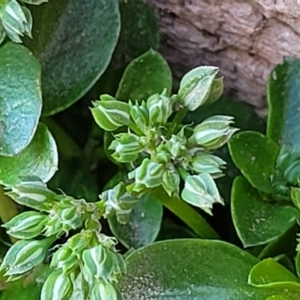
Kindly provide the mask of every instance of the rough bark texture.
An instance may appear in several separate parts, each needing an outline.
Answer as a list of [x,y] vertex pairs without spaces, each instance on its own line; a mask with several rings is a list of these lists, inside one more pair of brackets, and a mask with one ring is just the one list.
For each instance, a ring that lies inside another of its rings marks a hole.
[[175,75],[179,77],[192,67],[205,64],[219,66],[224,77],[227,92],[242,100],[253,104],[258,108],[263,108],[265,104],[265,86],[270,70],[287,55],[300,56],[300,0],[148,0],[156,8],[159,14],[162,37],[162,51],[171,65]]

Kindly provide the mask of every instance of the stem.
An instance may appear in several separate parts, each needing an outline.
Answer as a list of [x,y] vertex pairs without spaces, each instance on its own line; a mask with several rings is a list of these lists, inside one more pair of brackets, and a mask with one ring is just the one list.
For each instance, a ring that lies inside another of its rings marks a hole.
[[133,132],[139,136],[143,136],[144,134],[137,126],[136,124],[131,121],[130,122],[128,126]]
[[59,153],[67,157],[74,157],[81,158],[82,153],[81,149],[69,135],[52,119],[50,118],[45,118],[41,121],[46,125],[47,125],[49,129],[52,133],[57,143],[57,146],[59,150]]
[[178,111],[177,112],[173,120],[172,119],[172,124],[169,128],[167,135],[168,139],[170,137],[175,130],[178,125],[182,123],[182,122],[189,110],[186,106]]
[[[0,185],[0,204],[1,202],[0,209],[0,217],[3,223],[5,223],[9,221],[11,219],[18,214],[18,210],[16,205],[14,201],[9,197],[5,194],[3,187],[3,186]],[[16,238],[10,237],[11,242],[14,243],[18,240]]]
[[161,203],[178,217],[196,233],[199,237],[211,239],[218,239],[219,237],[218,233],[211,227],[203,217],[199,214],[189,205],[187,203],[176,197],[171,197],[167,195],[162,189],[155,191],[154,194],[158,200],[159,199]]

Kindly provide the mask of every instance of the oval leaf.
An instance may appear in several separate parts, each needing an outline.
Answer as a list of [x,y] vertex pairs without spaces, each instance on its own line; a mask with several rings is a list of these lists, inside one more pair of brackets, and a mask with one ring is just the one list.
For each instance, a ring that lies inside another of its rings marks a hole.
[[295,275],[271,258],[269,258],[260,262],[252,268],[249,277],[248,282],[255,286],[261,286],[270,284],[274,283],[285,282],[292,282],[299,283],[298,279]]
[[279,205],[273,204],[265,200],[263,200],[258,191],[251,186],[243,177],[239,176],[234,180],[232,189],[231,200],[231,211],[234,224],[238,235],[245,247],[261,245],[265,244],[277,238],[283,234],[295,224],[298,211],[292,206]]
[[247,284],[247,278],[251,269],[258,261],[257,259],[236,247],[226,243],[218,241],[210,241],[195,239],[191,240],[176,240],[160,242],[145,247],[130,254],[127,259],[127,275],[123,277],[119,285],[124,300],[133,300],[148,299],[157,300],[166,298],[171,299],[191,300],[194,299],[217,300],[249,300],[261,300],[273,295],[280,295],[289,297],[293,300],[299,299],[300,295],[299,291],[293,289],[280,291],[271,289],[257,288]]
[[272,193],[271,176],[274,171],[275,164],[278,153],[278,147],[276,143],[260,133],[251,131],[244,131],[233,136],[229,143],[229,148],[231,156],[235,164],[240,170],[244,176],[248,179],[252,186],[263,192],[268,193]]
[[35,176],[46,182],[53,176],[57,169],[58,161],[58,155],[55,141],[45,125],[40,124],[32,141],[21,153],[14,157],[8,157],[0,156],[0,184],[7,185],[15,185],[21,182],[21,177],[31,176]]
[[299,107],[300,99],[300,60],[296,58],[286,57],[282,64],[277,65],[270,75],[267,88],[269,113],[268,120],[267,133],[268,137],[272,139],[281,145],[289,145],[299,156],[300,152],[300,125],[299,121],[300,117],[300,111]]
[[162,93],[164,89],[167,89],[167,94],[169,95],[171,91],[172,87],[172,74],[170,69],[167,63],[161,55],[157,52],[153,50],[149,50],[149,51],[140,56],[132,61],[128,66],[125,71],[123,75],[116,94],[116,98],[119,100],[146,100],[150,96],[157,93]]
[[28,49],[21,45],[9,42],[0,47],[0,155],[11,156],[17,155],[21,151],[27,146],[33,137],[37,126],[41,111],[42,103],[40,83],[41,68],[38,62]]
[[155,241],[159,232],[162,220],[162,216],[163,210],[162,205],[153,196],[145,195],[138,200],[138,202],[130,214],[130,219],[128,223],[124,225],[120,224],[117,220],[115,216],[108,219],[110,228],[112,232],[123,245],[128,248],[134,248],[136,249],[149,244]]
[[32,40],[27,39],[26,43],[29,47],[41,61],[43,71],[42,78],[43,97],[44,101],[43,114],[48,115],[53,114],[62,110],[68,107],[82,97],[100,77],[108,65],[117,42],[120,26],[120,20],[117,0],[53,0],[48,4],[31,8],[34,21],[33,36]]

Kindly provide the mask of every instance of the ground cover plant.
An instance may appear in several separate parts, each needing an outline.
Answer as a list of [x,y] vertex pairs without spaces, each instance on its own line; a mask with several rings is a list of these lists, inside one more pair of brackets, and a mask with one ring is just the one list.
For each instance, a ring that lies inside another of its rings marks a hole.
[[0,299],[84,300],[91,299],[156,299],[293,300],[300,299],[300,257],[297,244],[300,195],[299,173],[300,155],[298,119],[300,98],[299,87],[300,61],[295,58],[287,58],[271,72],[267,87],[269,111],[266,125],[249,106],[222,96],[224,83],[217,66],[199,66],[187,72],[178,82],[174,82],[170,67],[159,51],[159,36],[156,15],[145,1],[88,0],[84,1],[70,0],[30,1],[2,0],[0,6],[0,142],[1,291]]

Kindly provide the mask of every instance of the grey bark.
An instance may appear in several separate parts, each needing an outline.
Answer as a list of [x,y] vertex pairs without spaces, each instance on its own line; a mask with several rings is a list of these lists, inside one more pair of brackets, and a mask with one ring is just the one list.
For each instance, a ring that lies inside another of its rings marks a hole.
[[191,68],[200,65],[218,65],[225,79],[226,92],[241,100],[251,103],[259,109],[265,107],[266,82],[270,71],[276,64],[282,61],[283,56],[300,56],[300,0],[148,0],[158,12],[162,38],[162,52],[169,62],[177,78],[179,78]]

